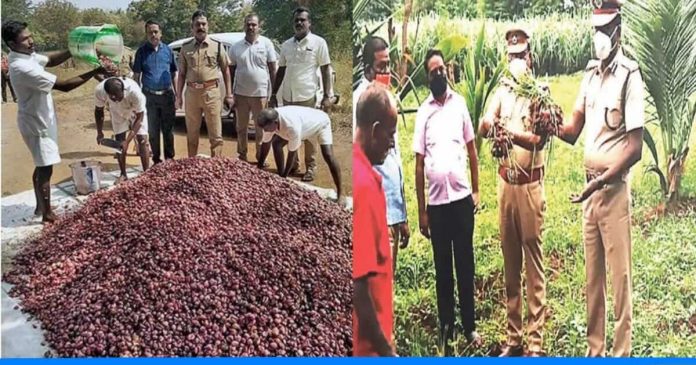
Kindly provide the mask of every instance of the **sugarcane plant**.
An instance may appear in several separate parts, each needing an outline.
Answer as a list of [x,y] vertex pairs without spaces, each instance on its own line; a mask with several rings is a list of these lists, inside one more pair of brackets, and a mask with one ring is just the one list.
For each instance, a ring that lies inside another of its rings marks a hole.
[[[495,48],[487,47],[485,40],[485,34],[486,23],[482,22],[477,36],[475,40],[466,51],[462,66],[462,82],[457,85],[457,89],[465,99],[470,115],[474,130],[478,130],[481,118],[483,117],[484,109],[489,98],[493,93],[499,82],[507,65],[506,58]],[[481,136],[477,134],[475,142],[476,149],[480,150],[482,142]]]
[[489,134],[491,141],[491,155],[498,161],[499,165],[503,160],[514,161],[512,154],[513,149],[512,134],[505,128],[500,120],[495,120],[492,125]]
[[518,96],[530,100],[530,117],[525,119],[525,127],[533,133],[540,136],[549,136],[558,135],[563,123],[563,117],[561,108],[555,103],[550,94],[548,87],[540,83],[532,76],[528,74],[523,74],[519,79],[512,91]]
[[[524,120],[524,127],[536,135],[546,138],[550,136],[558,135],[563,123],[562,110],[551,97],[548,87],[542,84],[529,74],[523,74],[514,82],[513,93],[517,96],[529,100],[529,114]],[[514,165],[512,134],[503,126],[508,123],[503,123],[499,120],[494,120],[490,131],[491,142],[491,154],[499,163],[506,159]],[[553,139],[548,139],[548,145],[547,164],[552,153]],[[535,160],[537,151],[535,147],[532,152],[532,160]],[[521,172],[526,173],[523,169],[512,166]]]

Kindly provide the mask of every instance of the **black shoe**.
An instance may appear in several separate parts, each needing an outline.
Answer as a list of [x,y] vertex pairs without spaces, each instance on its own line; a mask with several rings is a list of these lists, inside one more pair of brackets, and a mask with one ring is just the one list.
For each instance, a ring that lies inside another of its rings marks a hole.
[[512,346],[506,345],[503,349],[499,357],[520,357],[524,355],[524,349],[522,345],[514,346]]
[[454,340],[454,324],[452,324],[452,328],[446,326],[440,329],[439,344],[443,352],[443,357],[450,357],[454,356],[454,349],[452,343]]
[[474,347],[478,347],[482,345],[483,344],[482,337],[475,331],[470,331],[472,332],[465,333],[465,337],[469,345],[473,345]]

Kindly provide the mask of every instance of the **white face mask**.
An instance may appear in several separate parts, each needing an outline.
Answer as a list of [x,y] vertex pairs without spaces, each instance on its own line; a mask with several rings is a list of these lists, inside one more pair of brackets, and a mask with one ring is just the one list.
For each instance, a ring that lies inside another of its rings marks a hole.
[[525,74],[528,70],[526,61],[524,59],[516,58],[509,63],[509,70],[512,76],[517,80],[519,80],[521,76]]
[[612,44],[611,38],[614,36],[618,27],[616,27],[610,36],[600,31],[596,31],[596,32],[593,38],[593,42],[595,50],[596,57],[600,60],[604,60],[609,57],[610,53],[613,51],[614,47]]

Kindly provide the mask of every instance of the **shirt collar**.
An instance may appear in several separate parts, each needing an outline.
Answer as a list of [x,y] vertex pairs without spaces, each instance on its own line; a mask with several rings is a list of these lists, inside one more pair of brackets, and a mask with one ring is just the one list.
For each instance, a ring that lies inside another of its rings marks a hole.
[[245,36],[243,39],[245,44],[250,45],[256,44],[259,43],[261,37],[259,35],[254,42],[249,42],[246,38]]
[[618,67],[620,59],[623,57],[623,52],[621,48],[619,46],[619,49],[610,66],[610,69],[612,73],[616,73],[615,72]]
[[[443,105],[447,103],[453,96],[453,92],[451,90],[448,85],[446,92],[446,96]],[[438,104],[438,102],[434,97],[431,92],[427,100],[426,101],[427,104],[433,105]]]
[[204,40],[202,40],[199,44],[195,37],[194,38],[194,44],[198,46],[204,44],[209,45],[210,43],[210,39],[209,35],[207,35]]
[[[620,59],[623,57],[623,53],[622,48],[619,48],[619,49],[614,58],[607,68],[603,71],[606,72],[607,70],[613,74],[614,74],[616,70],[618,67]],[[602,73],[599,66],[598,68],[597,66],[597,71],[596,71],[598,75]],[[601,62],[600,60],[600,64],[601,66]]]
[[312,35],[311,31],[308,31],[307,35],[301,40],[298,41],[296,37],[293,36],[292,38],[295,43],[302,43],[308,41],[309,37]]
[[33,53],[29,55],[22,53],[11,51],[10,52],[8,58],[8,60],[19,59],[32,59],[34,55],[34,53]]
[[145,41],[146,44],[149,48],[150,49],[154,51],[157,51],[163,47],[163,44],[160,40],[160,45],[159,43],[157,50],[149,41]]

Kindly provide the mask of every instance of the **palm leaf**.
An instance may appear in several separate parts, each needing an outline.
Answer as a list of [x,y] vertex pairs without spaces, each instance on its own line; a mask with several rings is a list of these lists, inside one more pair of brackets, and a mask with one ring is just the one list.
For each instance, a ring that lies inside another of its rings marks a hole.
[[643,136],[643,140],[645,144],[648,148],[653,158],[653,162],[656,166],[659,162],[659,160],[656,145],[656,144],[649,130],[645,129],[644,128]]
[[[627,3],[624,13],[628,24],[625,28],[626,50],[640,65],[647,93],[646,100],[658,121],[661,139],[661,145],[664,159],[685,157],[688,150],[688,144],[693,124],[693,115],[690,111],[688,98],[696,92],[696,0],[635,0]],[[667,162],[656,160],[655,165],[649,167],[648,171],[657,172],[664,178],[666,169],[659,166],[666,166]],[[650,135],[650,141],[644,139],[654,158],[657,154],[657,145]]]

